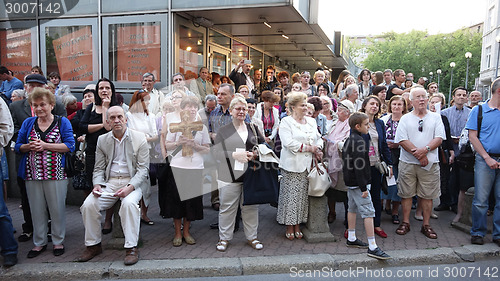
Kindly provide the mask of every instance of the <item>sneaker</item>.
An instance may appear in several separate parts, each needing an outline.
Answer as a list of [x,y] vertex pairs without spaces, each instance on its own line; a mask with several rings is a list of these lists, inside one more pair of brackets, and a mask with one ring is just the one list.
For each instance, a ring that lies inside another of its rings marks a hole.
[[500,247],[500,239],[493,239],[493,243],[494,243]]
[[472,236],[471,239],[471,243],[474,244],[479,245],[483,245],[484,243],[483,237],[479,236]]
[[16,265],[18,261],[17,256],[16,254],[11,254],[4,256],[4,261],[3,265],[6,267],[10,267]]
[[18,238],[18,241],[21,242],[26,242],[30,240],[31,240],[32,234],[34,233],[27,233],[23,232]]
[[348,240],[346,241],[346,245],[349,247],[366,248],[368,248],[368,244],[358,239],[356,239],[356,240],[352,242]]
[[373,250],[374,251],[368,249],[367,255],[374,258],[381,260],[391,259],[392,258],[378,247],[377,248]]

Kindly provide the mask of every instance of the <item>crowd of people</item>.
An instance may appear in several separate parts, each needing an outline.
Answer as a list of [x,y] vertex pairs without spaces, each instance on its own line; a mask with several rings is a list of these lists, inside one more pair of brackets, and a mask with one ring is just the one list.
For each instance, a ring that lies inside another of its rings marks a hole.
[[[495,121],[500,109],[500,78],[494,81],[491,88],[491,98],[482,103],[482,93],[461,87],[455,88],[448,106],[445,96],[438,92],[438,84],[420,79],[415,84],[413,75],[401,69],[378,71],[362,70],[356,78],[345,69],[333,84],[328,70],[318,69],[312,75],[308,72],[297,73],[279,72],[271,65],[264,70],[254,69],[249,61],[241,60],[227,77],[209,71],[207,67],[200,67],[198,78],[187,81],[182,73],[172,74],[172,84],[162,89],[155,88],[155,76],[151,73],[143,73],[140,90],[133,92],[129,105],[125,103],[110,79],[103,78],[85,88],[82,101],[78,102],[68,86],[61,84],[59,73],[50,73],[46,78],[38,66],[22,82],[0,65],[2,99],[0,103],[1,146],[15,149],[16,167],[1,166],[4,171],[10,168],[16,170],[24,221],[18,242],[33,240],[34,247],[28,252],[28,258],[34,258],[44,252],[51,241],[54,256],[64,255],[65,221],[65,202],[69,180],[65,168],[74,150],[84,152],[85,184],[81,188],[87,197],[80,208],[85,229],[85,250],[77,261],[86,262],[102,252],[101,237],[111,232],[115,203],[121,200],[118,212],[125,237],[125,265],[133,265],[139,260],[138,239],[141,225],[155,225],[148,215],[152,186],[158,184],[158,201],[161,218],[172,218],[174,229],[173,246],[197,244],[190,232],[190,222],[203,219],[203,195],[211,191],[210,200],[213,209],[219,212],[218,221],[209,226],[220,230],[216,251],[226,251],[241,222],[249,246],[256,250],[264,249],[264,243],[258,239],[259,214],[257,205],[244,205],[244,178],[248,163],[259,157],[253,147],[264,144],[279,157],[279,197],[276,204],[276,222],[284,226],[284,239],[303,239],[301,225],[309,220],[308,174],[315,161],[327,161],[331,185],[324,195],[328,198],[327,214],[328,224],[337,219],[336,202],[343,202],[346,246],[368,249],[368,255],[378,259],[391,258],[375,243],[375,235],[386,239],[388,235],[381,226],[382,215],[389,215],[398,235],[405,235],[411,230],[410,215],[414,208],[414,219],[422,222],[420,232],[431,240],[439,237],[431,226],[431,219],[437,219],[439,211],[452,211],[457,214],[451,223],[458,223],[465,207],[472,208],[471,244],[483,244],[486,233],[486,216],[493,214],[494,225],[492,239],[500,247],[500,146],[498,140],[499,125]],[[13,236],[12,222],[2,197],[1,204],[1,247],[5,266],[17,264],[17,243]],[[355,224],[358,213],[363,218],[368,244],[356,237]],[[465,191],[474,185],[475,195],[472,206],[465,206]],[[211,189],[206,191],[202,185],[209,181]],[[471,159],[467,147],[476,153]],[[439,198],[439,204],[433,209],[433,202]]]

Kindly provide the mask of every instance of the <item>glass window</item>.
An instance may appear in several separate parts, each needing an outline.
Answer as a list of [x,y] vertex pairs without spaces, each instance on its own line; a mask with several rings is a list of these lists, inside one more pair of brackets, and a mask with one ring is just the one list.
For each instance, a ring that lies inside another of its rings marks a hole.
[[73,26],[51,26],[45,27],[45,44],[46,66],[47,74],[51,72],[59,72],[62,81],[90,81],[94,80],[93,75],[93,37],[91,25],[77,25]]
[[273,58],[272,57],[268,55],[264,55],[264,67],[262,68],[267,68],[267,66],[272,65],[274,65],[273,60]]
[[249,47],[237,41],[233,40],[232,52],[231,61],[231,69],[234,69],[238,63],[242,60],[247,59],[249,59]]
[[263,54],[259,51],[256,50],[252,48],[250,48],[250,60],[252,60],[252,68],[253,70],[257,69],[258,70],[262,70],[263,66]]
[[141,11],[148,11],[155,10],[168,9],[168,1],[162,0],[149,0],[146,2],[137,1],[133,0],[122,0],[118,2],[116,1],[106,1],[102,1],[102,12],[106,13],[109,12],[123,12],[134,11],[132,12]]
[[221,8],[219,7],[244,6],[248,6],[260,4],[279,3],[288,3],[289,0],[223,0],[225,1],[217,0],[206,0],[202,1],[196,0],[172,0],[172,9],[191,8],[196,8],[198,9],[204,7],[214,7]]
[[205,47],[204,40],[205,34],[196,30],[190,28],[180,23],[179,28],[179,72],[184,74],[186,80],[196,78],[199,70],[204,64],[204,59]]
[[23,81],[25,75],[31,74],[33,46],[31,42],[36,42],[36,37],[32,38],[37,34],[29,28],[4,28],[0,25],[0,65],[7,67],[9,70],[13,71],[15,77]]
[[109,58],[109,76],[112,81],[125,82],[141,81],[142,75],[147,72],[151,73],[154,75],[157,82],[161,81],[161,22],[137,22],[133,23],[109,24],[109,42],[108,46]]
[[225,47],[229,49],[231,48],[231,39],[228,37],[220,33],[213,30],[209,30],[209,39],[211,43],[215,43],[221,46]]

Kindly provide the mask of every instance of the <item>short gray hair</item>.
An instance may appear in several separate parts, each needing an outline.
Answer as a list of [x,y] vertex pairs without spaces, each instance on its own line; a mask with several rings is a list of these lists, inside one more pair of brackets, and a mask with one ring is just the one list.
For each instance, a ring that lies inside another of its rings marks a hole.
[[410,100],[414,100],[414,93],[418,91],[423,91],[425,94],[427,98],[428,94],[426,90],[424,89],[426,88],[420,87],[415,87],[411,89],[409,95]]
[[352,85],[348,85],[345,91],[346,97],[347,97],[351,94],[353,93],[354,89],[358,89],[358,85],[356,84],[350,84]]
[[500,87],[500,78],[498,78],[495,80],[494,81],[491,86],[491,93],[494,94]]
[[147,72],[142,75],[142,79],[140,80],[144,80],[144,78],[151,76],[152,76],[152,80],[155,81],[155,76],[151,73]]
[[22,98],[23,98],[23,99],[27,97],[26,91],[23,89],[17,89],[13,91],[12,92],[11,96]]
[[64,94],[61,101],[66,108],[69,104],[70,104],[77,101],[77,99],[74,95],[67,93],[69,94]]
[[226,83],[224,83],[220,85],[219,88],[226,87],[228,87],[230,91],[230,94],[233,96],[235,93],[235,89],[233,85]]
[[210,95],[212,94],[208,95],[205,97],[205,103],[209,101],[216,101],[216,99],[217,99],[215,95]]

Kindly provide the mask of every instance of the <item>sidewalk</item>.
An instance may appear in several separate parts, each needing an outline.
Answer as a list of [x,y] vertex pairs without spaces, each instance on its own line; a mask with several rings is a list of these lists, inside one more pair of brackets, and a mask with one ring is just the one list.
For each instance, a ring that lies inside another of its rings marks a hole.
[[[217,252],[215,246],[218,240],[218,231],[209,228],[210,224],[217,221],[217,212],[210,207],[210,195],[204,195],[204,220],[192,222],[191,233],[198,243],[191,246],[184,244],[180,247],[172,247],[172,241],[174,233],[172,219],[163,219],[158,215],[157,190],[155,185],[148,214],[156,224],[152,226],[141,224],[141,237],[143,244],[140,250],[140,263],[129,267],[123,266],[124,251],[105,248],[112,235],[104,235],[102,243],[105,251],[88,263],[76,263],[72,262],[84,251],[84,230],[78,206],[67,206],[67,224],[65,245],[66,251],[64,255],[57,257],[53,256],[50,242],[46,252],[33,259],[26,259],[27,252],[33,247],[32,241],[19,243],[19,264],[5,271],[3,276],[11,279],[44,279],[52,274],[63,272],[65,276],[57,275],[56,279],[92,278],[102,278],[108,276],[112,270],[121,278],[128,278],[167,277],[210,276],[252,274],[270,272],[285,272],[293,264],[311,265],[334,264],[338,267],[345,265],[355,266],[359,263],[379,267],[384,264],[366,256],[365,250],[349,248],[345,246],[343,219],[344,213],[341,203],[337,204],[337,220],[330,224],[330,228],[337,241],[312,244],[302,240],[289,241],[285,237],[285,227],[276,223],[276,209],[268,205],[259,206],[259,238],[264,244],[264,249],[258,252],[247,245],[241,225],[225,253]],[[438,240],[427,239],[420,231],[421,222],[415,220],[411,212],[411,231],[405,236],[394,234],[397,226],[391,223],[391,216],[382,213],[382,227],[390,237],[384,239],[376,236],[378,246],[395,258],[388,263],[395,265],[414,264],[431,264],[460,261],[460,257],[471,260],[484,257],[500,255],[500,248],[493,244],[487,244],[482,246],[470,245],[470,235],[450,227],[450,222],[455,214],[448,211],[438,213],[439,219],[430,221],[438,236]],[[22,212],[19,208],[20,199],[14,198],[6,202],[13,220],[17,238],[21,234]],[[362,220],[358,218],[357,236],[366,241]],[[491,243],[491,236],[487,235],[484,243]]]

